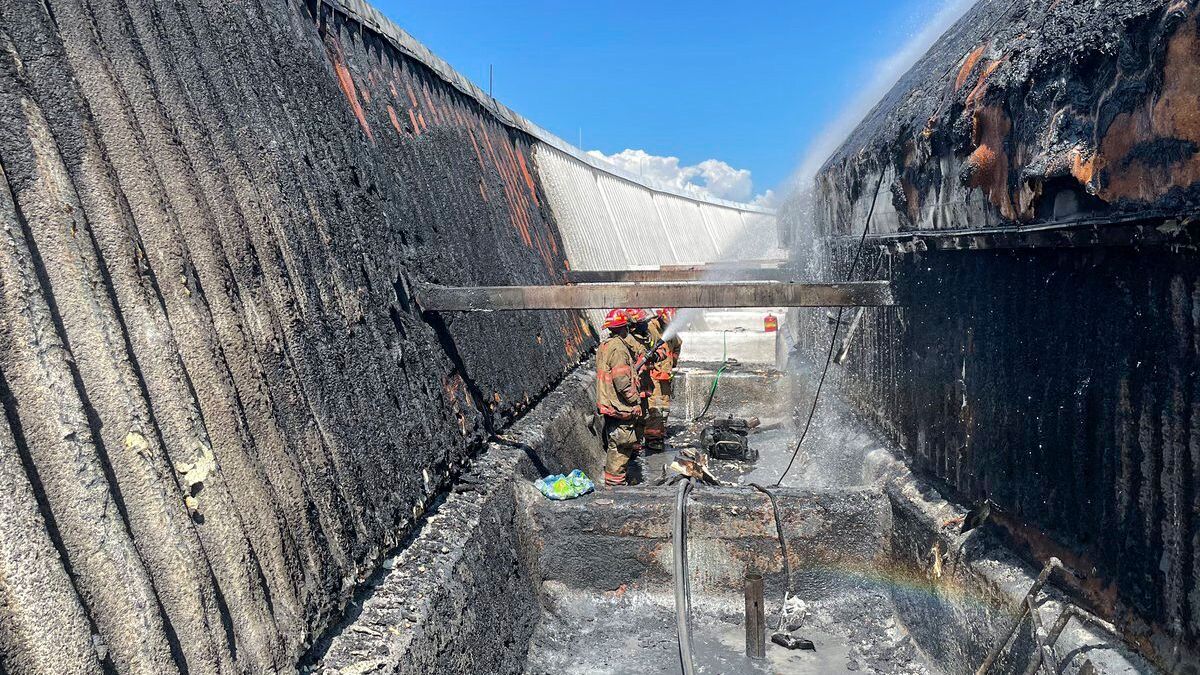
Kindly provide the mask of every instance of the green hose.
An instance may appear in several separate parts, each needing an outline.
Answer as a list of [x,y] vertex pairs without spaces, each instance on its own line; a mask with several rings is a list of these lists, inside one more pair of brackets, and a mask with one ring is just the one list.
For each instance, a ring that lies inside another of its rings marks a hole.
[[727,337],[728,329],[723,332],[723,348],[722,365],[717,371],[709,391],[706,402],[702,410],[692,421],[697,422],[706,415],[713,401],[718,385],[721,376],[728,366],[727,347]]

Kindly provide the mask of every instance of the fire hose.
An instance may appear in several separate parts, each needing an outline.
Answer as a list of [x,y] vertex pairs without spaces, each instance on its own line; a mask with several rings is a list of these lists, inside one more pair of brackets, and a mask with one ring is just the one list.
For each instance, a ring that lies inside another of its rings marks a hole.
[[716,373],[705,403],[701,412],[692,421],[697,422],[705,416],[710,408],[714,398],[721,376],[729,366],[727,354],[727,336],[728,330],[722,331],[723,341],[723,347],[722,364]]
[[687,501],[694,484],[694,479],[686,478],[679,483],[673,519],[673,538],[672,542],[674,569],[674,591],[678,648],[680,664],[683,675],[694,675],[695,669],[692,652],[692,643],[690,615],[690,585],[687,555]]

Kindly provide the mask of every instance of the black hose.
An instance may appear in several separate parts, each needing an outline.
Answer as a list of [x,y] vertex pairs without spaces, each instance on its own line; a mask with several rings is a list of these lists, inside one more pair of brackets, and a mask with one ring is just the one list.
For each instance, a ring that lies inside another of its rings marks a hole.
[[687,502],[689,494],[695,484],[692,478],[685,478],[679,483],[673,520],[674,595],[675,599],[678,650],[682,675],[694,675],[695,670],[692,654],[692,642],[690,618],[690,582],[688,574],[687,547]]
[[[844,307],[839,307],[837,316],[833,331],[827,356],[806,422],[787,466],[775,484],[778,488],[786,476],[790,471],[797,457],[812,422],[833,357],[836,348],[838,329],[840,325],[844,311]],[[863,229],[859,244],[857,248],[847,277],[847,281],[853,281],[858,262],[865,244],[865,240],[869,230],[884,175],[882,170],[879,179]]]
[[775,524],[785,572],[786,584],[781,605],[779,623],[776,631],[782,631],[786,612],[787,601],[793,587],[792,571],[778,503],[775,495],[764,487],[756,483],[749,483],[750,487],[766,495],[770,501],[773,511]]

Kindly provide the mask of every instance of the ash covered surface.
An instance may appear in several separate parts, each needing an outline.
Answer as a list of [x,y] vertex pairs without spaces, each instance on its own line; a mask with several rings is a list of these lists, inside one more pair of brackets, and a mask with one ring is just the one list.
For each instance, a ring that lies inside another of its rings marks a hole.
[[401,277],[466,285],[559,282],[566,266],[525,135],[501,125],[489,112],[324,3],[199,1],[186,3],[11,0],[0,3],[0,210],[0,513],[0,670],[7,672],[273,672],[289,670],[317,633],[336,621],[346,600],[479,446],[483,435],[530,405],[595,344],[579,313],[545,312],[425,320],[411,307]]
[[869,114],[820,171],[816,181],[816,219],[823,232],[846,235],[864,217],[880,174],[884,175],[875,232],[975,228],[1006,223],[1192,213],[1200,209],[1200,121],[1194,112],[1200,104],[1200,15],[1196,1],[1133,0],[1041,2],[982,0],[942,37]]
[[[832,598],[799,604],[787,625],[796,636],[813,640],[817,651],[790,651],[768,643],[766,660],[758,661],[746,658],[743,600],[732,596],[697,600],[693,618],[695,661],[698,673],[793,673],[797,675],[834,673],[924,674],[941,672],[925,663],[914,643],[891,614],[891,601],[883,590],[863,588]],[[525,672],[531,675],[549,675],[567,672],[594,675],[619,675],[633,673],[674,673],[679,671],[674,608],[671,595],[629,591],[598,594],[578,591],[558,584],[543,585],[543,614],[530,646]],[[768,634],[778,625],[778,600],[767,599]]]

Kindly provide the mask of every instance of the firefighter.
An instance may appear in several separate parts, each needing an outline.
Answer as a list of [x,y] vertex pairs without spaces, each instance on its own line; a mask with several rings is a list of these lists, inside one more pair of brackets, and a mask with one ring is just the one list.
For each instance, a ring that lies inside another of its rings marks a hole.
[[627,468],[639,448],[635,423],[642,418],[642,400],[634,371],[635,354],[630,349],[629,323],[626,310],[614,309],[607,314],[603,326],[611,333],[600,345],[596,359],[597,380],[596,385],[596,400],[598,412],[603,418],[603,436],[607,455],[604,474],[606,486],[628,485]]
[[[645,442],[647,450],[653,452],[665,451],[666,424],[669,414],[672,386],[673,370],[678,361],[682,341],[677,334],[661,344],[659,356],[649,368],[650,388],[645,426]],[[675,317],[677,310],[673,308],[661,308],[648,323],[647,330],[652,345],[660,343],[668,327]]]
[[626,340],[634,359],[635,367],[635,380],[638,388],[641,404],[642,416],[635,422],[635,430],[637,438],[637,451],[641,452],[646,446],[646,421],[648,413],[648,401],[652,387],[650,376],[650,370],[647,355],[652,345],[648,326],[649,314],[641,309],[631,308],[626,310],[629,326],[629,333]]

